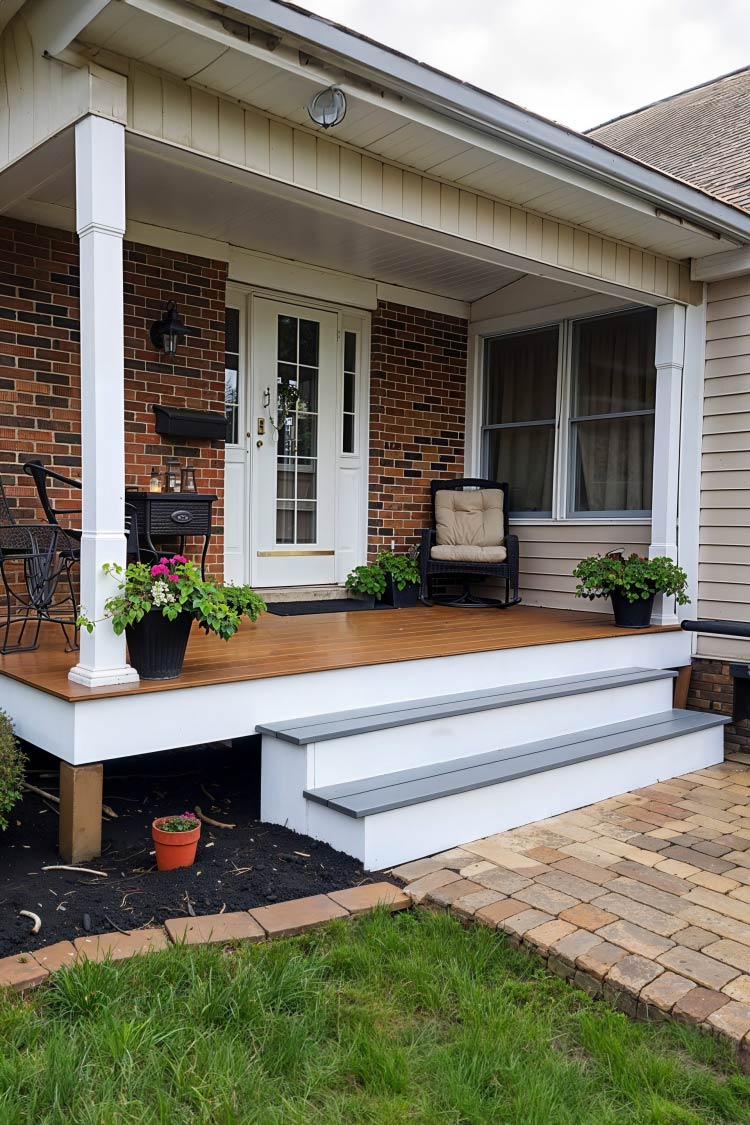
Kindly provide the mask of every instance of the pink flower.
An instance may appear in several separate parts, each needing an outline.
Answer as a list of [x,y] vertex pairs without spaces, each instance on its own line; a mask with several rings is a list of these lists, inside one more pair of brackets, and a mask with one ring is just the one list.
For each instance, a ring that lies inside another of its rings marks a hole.
[[168,560],[166,557],[162,557],[159,561],[160,564],[164,565],[168,564]]
[[169,560],[173,564],[186,564],[187,560],[184,556],[180,555],[175,555]]
[[169,574],[171,575],[168,575],[169,580],[173,582],[177,582],[180,580],[179,576],[174,574]]
[[165,575],[169,573],[167,566],[161,563],[152,566],[150,571],[151,577],[156,577],[161,575]]

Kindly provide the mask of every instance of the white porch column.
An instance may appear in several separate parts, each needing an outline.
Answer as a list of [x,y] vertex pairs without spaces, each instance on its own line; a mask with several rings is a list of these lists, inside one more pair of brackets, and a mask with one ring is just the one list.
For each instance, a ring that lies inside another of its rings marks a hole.
[[126,662],[125,636],[116,636],[104,613],[104,603],[115,587],[102,571],[104,562],[126,563],[126,543],[124,533],[124,352],[122,244],[125,226],[124,126],[95,116],[88,116],[75,126],[77,232],[80,240],[81,422],[83,504],[82,523],[80,598],[83,612],[97,624],[92,634],[81,631],[79,663],[68,673],[71,680],[92,687],[138,680],[137,673]]
[[[677,562],[678,514],[681,408],[685,337],[685,310],[683,306],[671,304],[659,306],[657,314],[655,366],[657,371],[652,501],[652,525],[649,558],[666,556]],[[674,599],[657,596],[652,619],[655,624],[670,624],[678,621]]]

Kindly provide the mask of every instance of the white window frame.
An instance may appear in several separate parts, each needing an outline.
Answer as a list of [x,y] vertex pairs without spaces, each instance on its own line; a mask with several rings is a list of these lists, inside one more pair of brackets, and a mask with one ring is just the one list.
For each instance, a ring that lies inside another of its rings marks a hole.
[[573,325],[582,321],[615,316],[641,310],[645,306],[634,304],[581,313],[565,318],[557,318],[519,325],[512,325],[492,331],[489,327],[475,336],[477,378],[475,463],[480,476],[487,476],[484,415],[486,399],[486,379],[485,362],[487,342],[494,338],[556,327],[559,332],[556,414],[551,514],[523,513],[509,515],[514,524],[550,524],[558,522],[589,524],[593,522],[623,524],[651,524],[653,510],[592,512],[576,512],[572,506],[574,475],[574,443],[572,439],[573,345]]

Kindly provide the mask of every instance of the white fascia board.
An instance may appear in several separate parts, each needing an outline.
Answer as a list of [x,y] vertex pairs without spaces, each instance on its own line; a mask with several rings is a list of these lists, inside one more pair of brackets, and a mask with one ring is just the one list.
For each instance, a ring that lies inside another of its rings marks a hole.
[[[320,57],[424,105],[437,109],[441,116],[453,118],[549,159],[569,170],[575,170],[636,195],[723,235],[750,242],[750,216],[676,179],[611,150],[599,142],[554,123],[336,25],[275,0],[234,0],[233,7],[274,32],[296,37]],[[134,6],[141,6],[143,0],[135,0]]]
[[744,275],[750,273],[750,248],[743,247],[738,249],[695,259],[691,261],[691,280],[701,282],[710,282]]

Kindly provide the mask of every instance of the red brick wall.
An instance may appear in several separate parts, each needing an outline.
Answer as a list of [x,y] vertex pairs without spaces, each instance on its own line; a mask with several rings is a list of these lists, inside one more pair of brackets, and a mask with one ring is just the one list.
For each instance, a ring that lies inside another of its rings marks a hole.
[[[223,328],[226,264],[126,243],[124,253],[126,484],[131,487],[146,486],[152,465],[162,465],[170,454],[196,466],[199,489],[220,495],[215,511],[216,531],[209,557],[210,570],[220,575],[222,566],[223,443],[189,439],[182,443],[155,434],[153,403],[223,411],[224,381]],[[32,519],[40,516],[32,481],[21,472],[21,464],[34,457],[71,476],[80,476],[80,409],[78,263],[77,240],[73,234],[0,219],[0,474],[18,519]],[[151,346],[147,329],[173,297],[186,322],[202,332],[169,361]]]
[[[722,661],[698,658],[692,660],[692,670],[688,702],[688,708],[726,715],[732,715],[733,697],[733,680],[729,672],[729,664]],[[725,727],[725,752],[730,753],[737,752],[750,753],[750,721],[744,720]]]
[[371,367],[369,512],[368,541],[370,553],[389,548],[393,539],[398,550],[417,544],[420,530],[429,524],[429,480],[463,475],[467,353],[467,322],[463,319],[382,301],[372,318]]

